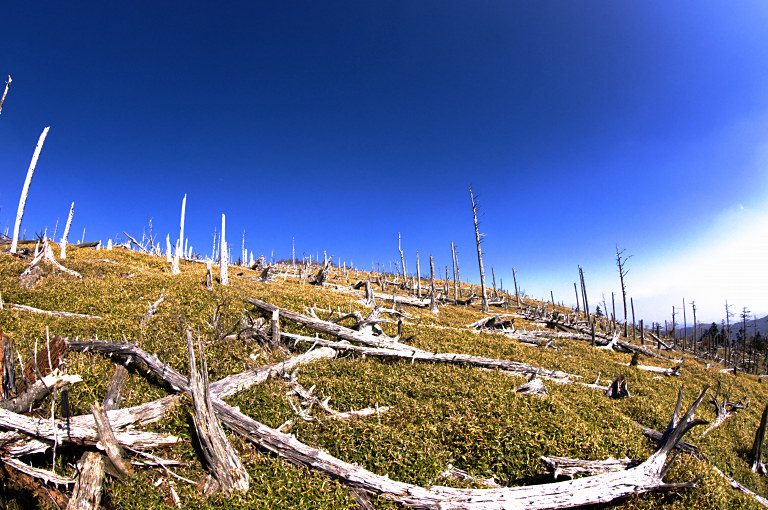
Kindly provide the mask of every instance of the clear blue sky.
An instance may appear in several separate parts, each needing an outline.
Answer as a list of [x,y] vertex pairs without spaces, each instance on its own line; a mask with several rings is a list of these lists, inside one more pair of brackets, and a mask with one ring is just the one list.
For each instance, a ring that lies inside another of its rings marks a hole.
[[30,234],[64,221],[71,201],[75,201],[74,236],[94,240],[120,237],[123,230],[140,237],[150,218],[160,239],[177,236],[181,198],[188,194],[186,232],[195,250],[207,256],[222,213],[227,214],[227,238],[238,255],[243,228],[248,249],[276,258],[289,257],[294,236],[297,254],[323,252],[362,268],[399,259],[396,234],[401,231],[409,268],[415,270],[415,252],[425,261],[432,252],[442,272],[450,260],[450,241],[458,245],[463,279],[478,280],[468,185],[480,195],[486,267],[512,287],[511,268],[515,266],[522,286],[536,298],[550,295],[571,305],[578,264],[584,267],[592,303],[619,290],[615,265],[616,243],[631,255],[627,285],[640,317],[663,321],[684,298],[697,301],[701,320],[720,320],[725,299],[763,315],[768,313],[768,179],[768,5],[763,1],[566,1],[378,2],[10,2],[0,15],[0,75],[14,78],[0,118],[0,227],[12,226],[25,173],[40,131],[51,126],[32,184],[23,225]]

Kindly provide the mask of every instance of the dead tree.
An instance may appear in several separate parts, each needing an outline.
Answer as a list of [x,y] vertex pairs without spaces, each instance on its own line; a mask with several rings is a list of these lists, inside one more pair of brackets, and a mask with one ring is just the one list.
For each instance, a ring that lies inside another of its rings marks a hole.
[[25,204],[27,199],[29,188],[41,150],[49,130],[49,127],[45,127],[40,136],[31,160],[22,190],[14,226],[14,230],[10,253],[17,253],[20,228],[24,212]]
[[746,395],[736,402],[730,401],[730,395],[724,395],[722,402],[718,401],[718,397],[720,392],[722,383],[718,381],[718,387],[714,396],[711,397],[712,402],[716,410],[716,418],[704,432],[700,436],[702,439],[714,429],[722,424],[738,410],[748,408],[749,402]]
[[229,260],[228,253],[227,244],[225,236],[225,214],[222,214],[222,224],[220,240],[220,245],[221,249],[220,256],[220,283],[223,285],[228,285],[228,266]]
[[631,396],[628,389],[628,385],[625,377],[620,374],[616,378],[610,386],[606,392],[606,396],[610,398],[627,398]]
[[4,92],[1,98],[0,99],[0,115],[2,111],[2,107],[8,92],[10,84],[12,81],[10,74],[7,79]]
[[66,249],[68,237],[74,210],[74,202],[72,202],[70,210],[67,221],[65,227],[64,233],[62,237],[60,251],[60,259],[66,259]]
[[400,255],[401,261],[401,272],[403,280],[403,282],[406,282],[406,276],[405,263],[403,251],[401,247],[401,236],[399,232],[398,234],[398,250]]
[[514,267],[512,268],[513,274],[513,279],[515,288],[516,304],[519,309],[520,306],[520,299],[518,285],[516,277],[516,272]]
[[625,265],[628,259],[632,257],[632,255],[621,257],[626,250],[619,250],[618,245],[616,245],[616,249],[617,265],[619,273],[622,293],[624,317],[624,336],[628,337],[628,321],[626,295],[626,289],[625,278],[628,273],[628,269],[626,269]]
[[479,234],[477,214],[477,206],[475,200],[475,196],[470,185],[469,191],[472,205],[476,242],[481,283],[482,303],[482,311],[487,313],[489,310],[485,285],[485,279],[482,256],[481,245],[481,240],[484,235]]
[[453,276],[454,299],[458,299],[460,297],[457,291],[457,270],[458,264],[456,256],[456,252],[455,247],[453,241],[451,241],[452,260]]
[[417,298],[421,299],[421,287],[420,268],[419,257],[419,253],[417,250],[416,255],[417,280],[416,286]]
[[439,310],[436,299],[435,287],[434,276],[434,265],[433,256],[434,255],[430,254],[430,272],[431,286],[430,305],[430,309],[433,314],[437,315],[439,314]]
[[195,412],[193,418],[197,435],[210,475],[206,482],[204,492],[210,494],[220,489],[228,494],[235,489],[245,492],[249,489],[250,478],[239,457],[227,439],[215,412],[208,381],[207,365],[201,345],[198,343],[198,352],[200,359],[200,370],[197,369],[191,333],[187,330],[186,337],[190,370],[189,388],[192,395]]
[[768,471],[762,460],[762,446],[764,441],[766,430],[768,426],[768,406],[767,404],[762,414],[761,421],[756,433],[751,453],[752,464],[751,468],[753,472],[761,474],[768,474]]

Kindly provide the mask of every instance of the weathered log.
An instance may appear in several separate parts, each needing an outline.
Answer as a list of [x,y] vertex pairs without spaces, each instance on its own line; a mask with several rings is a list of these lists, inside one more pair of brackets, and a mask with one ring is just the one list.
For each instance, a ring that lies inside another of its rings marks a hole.
[[541,459],[544,469],[556,479],[560,477],[567,477],[572,479],[577,475],[583,475],[592,476],[609,472],[622,471],[641,464],[641,461],[628,459],[617,459],[609,458],[605,460],[585,460],[553,456],[542,456]]
[[[637,422],[632,422],[641,429],[646,436],[654,440],[659,443],[663,437],[663,434],[653,429],[647,427]],[[690,443],[683,441],[679,441],[677,444],[676,449],[689,454],[696,456],[698,455],[698,450],[696,446]]]
[[[531,509],[562,508],[607,502],[622,497],[654,490],[694,487],[695,481],[681,484],[667,484],[663,481],[664,467],[670,452],[690,428],[703,422],[692,418],[706,391],[703,391],[680,420],[679,415],[682,399],[682,389],[678,395],[677,404],[670,423],[653,455],[639,466],[620,472],[603,474],[571,481],[534,486],[503,489],[456,489],[444,487],[425,488],[395,481],[334,457],[325,452],[305,445],[292,436],[266,426],[244,415],[238,410],[211,396],[211,402],[219,417],[228,427],[262,447],[293,463],[315,469],[339,480],[348,486],[355,487],[399,503],[418,508],[451,508],[464,509],[499,508],[518,508],[522,506]],[[171,386],[182,380],[180,390],[189,391],[189,385],[177,371],[158,361],[147,367]],[[140,359],[152,358],[144,353]],[[168,369],[158,371],[162,366]]]
[[67,486],[75,484],[76,480],[59,475],[51,471],[31,466],[17,459],[10,457],[3,457],[1,462],[31,477],[41,479],[46,483],[50,483],[56,485],[62,485]]
[[393,349],[402,349],[413,350],[413,348],[395,341],[386,339],[386,337],[374,337],[373,335],[342,326],[331,322],[324,321],[316,317],[311,317],[252,298],[248,302],[264,311],[271,313],[275,310],[278,310],[281,317],[298,323],[318,331],[332,335],[351,342],[355,342],[374,347],[385,347]]
[[207,365],[201,344],[198,342],[198,354],[200,358],[200,370],[198,371],[191,333],[187,330],[186,337],[189,360],[190,374],[189,385],[192,396],[194,411],[193,419],[197,436],[207,469],[210,475],[205,485],[205,494],[211,494],[220,490],[226,493],[230,493],[235,489],[246,492],[250,484],[250,477],[244,467],[237,453],[229,442],[214,411],[209,388]]
[[490,369],[498,369],[513,373],[528,376],[537,375],[560,382],[568,382],[577,376],[560,371],[544,369],[523,363],[461,354],[445,353],[433,353],[414,348],[410,350],[374,347],[365,347],[354,345],[344,342],[337,342],[283,332],[282,336],[288,340],[328,347],[338,350],[357,352],[370,356],[381,357],[391,357],[409,360],[469,365]]
[[105,466],[102,455],[96,452],[86,452],[78,466],[81,476],[79,477],[72,495],[67,506],[67,510],[99,510],[103,491],[103,482]]
[[498,329],[503,330],[510,329],[514,332],[514,317],[511,319],[505,319],[506,317],[510,317],[511,313],[506,315],[495,315],[490,317],[486,317],[466,326],[467,328],[480,330],[487,329]]
[[127,232],[123,231],[123,234],[126,235],[129,239],[130,243],[131,243],[137,247],[143,252],[149,254],[150,252],[134,238],[127,233]]
[[226,398],[263,382],[269,378],[278,375],[286,374],[296,366],[309,363],[321,359],[335,357],[335,350],[323,347],[309,351],[301,355],[292,357],[283,362],[263,367],[261,367],[238,374],[228,376],[218,381],[211,383],[210,388],[211,392],[219,398]]
[[131,475],[133,471],[129,463],[123,460],[124,452],[118,443],[103,407],[97,404],[92,404],[90,407],[96,426],[98,432],[99,444],[104,450],[113,470],[119,478],[123,479]]
[[765,498],[757,494],[740,483],[720,470],[720,469],[713,465],[711,465],[712,469],[728,481],[732,488],[739,491],[744,493],[752,498],[757,502],[765,507],[768,507],[768,499]]
[[718,396],[721,389],[721,382],[719,382],[715,395],[711,396],[711,400],[716,410],[716,418],[704,432],[700,435],[700,439],[704,437],[717,427],[723,423],[738,410],[748,408],[750,402],[745,395],[741,400],[733,402],[729,400],[730,395],[724,395],[722,402],[718,401]]
[[127,369],[122,365],[115,364],[115,371],[112,380],[111,380],[102,404],[106,411],[116,410],[119,409],[122,396],[122,391],[126,381],[130,375]]
[[528,382],[521,385],[515,388],[515,392],[525,395],[541,395],[545,396],[549,394],[544,383],[541,379],[534,375]]
[[763,474],[768,474],[766,467],[762,460],[762,448],[766,432],[766,428],[768,428],[768,406],[767,404],[762,414],[762,415],[760,424],[756,432],[750,456],[752,463],[751,468],[753,472]]
[[16,310],[49,315],[54,317],[73,318],[79,318],[100,320],[102,317],[93,315],[73,313],[72,312],[54,311],[44,310],[25,305],[7,303],[11,308]]
[[14,397],[0,401],[0,408],[17,413],[24,413],[35,407],[47,397],[53,391],[64,386],[81,382],[82,378],[78,375],[69,375],[59,374],[57,370],[37,381],[18,395]]
[[154,302],[150,304],[147,311],[140,321],[140,325],[142,328],[146,325],[149,320],[153,318],[159,306],[163,301],[165,297],[164,289],[163,289],[158,299]]
[[449,464],[445,471],[441,472],[439,476],[447,479],[460,481],[477,483],[489,488],[501,488],[502,486],[497,483],[494,478],[483,478],[470,475],[467,471],[459,469],[450,464]]

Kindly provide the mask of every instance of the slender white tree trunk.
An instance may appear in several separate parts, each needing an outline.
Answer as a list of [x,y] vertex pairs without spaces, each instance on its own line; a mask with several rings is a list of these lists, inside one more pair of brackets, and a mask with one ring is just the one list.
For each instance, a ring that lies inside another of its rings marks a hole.
[[70,210],[64,232],[61,242],[61,247],[60,256],[61,260],[66,258],[66,249],[68,237],[69,232],[74,210],[74,202],[72,202]]
[[166,255],[167,263],[172,263],[172,248],[170,243],[169,234],[167,234],[166,239]]
[[227,244],[225,238],[225,215],[222,213],[221,239],[220,272],[220,281],[222,285],[228,285],[228,255]]
[[179,238],[182,246],[184,245],[185,239],[184,234],[185,212],[186,201],[187,195],[185,194],[183,198],[182,203],[180,223],[180,234]]
[[0,98],[0,114],[2,110],[2,106],[7,95],[10,84],[12,81],[10,74],[6,83],[6,84],[4,92],[2,96],[2,98]]
[[11,246],[10,253],[16,253],[18,245],[18,238],[26,201],[32,177],[34,173],[38,158],[46,137],[49,130],[49,126],[44,128],[39,138],[29,167],[22,191],[17,212],[14,228],[14,232]]
[[171,274],[180,274],[179,257],[179,253],[181,249],[179,240],[177,240],[175,251],[175,255],[172,259],[171,266]]

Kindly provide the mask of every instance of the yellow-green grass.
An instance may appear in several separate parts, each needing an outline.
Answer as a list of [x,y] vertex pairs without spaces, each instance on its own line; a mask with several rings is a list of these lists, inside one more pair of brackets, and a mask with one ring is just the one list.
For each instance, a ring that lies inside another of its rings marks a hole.
[[[513,390],[524,378],[471,367],[345,355],[299,368],[298,381],[306,387],[316,385],[315,394],[340,412],[377,405],[392,407],[385,415],[343,421],[333,420],[316,408],[311,422],[298,419],[289,400],[289,385],[283,380],[275,379],[228,399],[244,413],[274,428],[291,419],[290,431],[302,441],[393,479],[424,485],[473,486],[439,477],[449,464],[509,486],[546,482],[539,459],[542,454],[590,459],[647,457],[655,447],[632,422],[663,430],[669,421],[679,387],[684,386],[684,405],[691,403],[704,385],[716,386],[720,380],[735,399],[746,395],[752,403],[701,440],[702,427],[694,428],[684,439],[698,446],[704,462],[681,455],[668,475],[668,482],[686,482],[703,472],[698,488],[642,495],[612,503],[604,508],[757,508],[757,504],[733,489],[708,466],[715,465],[758,493],[768,495],[765,478],[751,473],[748,456],[763,407],[768,401],[768,386],[755,376],[725,374],[687,358],[680,377],[663,376],[628,366],[631,355],[596,349],[581,340],[555,339],[557,350],[522,344],[499,334],[470,332],[465,326],[483,317],[478,303],[472,307],[444,306],[437,317],[427,310],[407,307],[402,336],[416,335],[409,343],[432,352],[457,352],[518,361],[574,374],[591,384],[599,373],[604,385],[621,373],[628,379],[631,399],[609,400],[600,391],[575,384],[545,382],[550,396],[534,397],[517,395]],[[25,359],[35,342],[45,343],[46,327],[50,335],[134,342],[184,374],[188,373],[186,346],[181,332],[188,326],[205,344],[211,380],[283,358],[283,353],[266,351],[256,342],[222,339],[245,316],[264,317],[246,302],[252,297],[301,312],[311,306],[326,310],[369,312],[351,296],[280,277],[268,284],[239,279],[237,275],[256,276],[254,271],[230,266],[230,286],[204,287],[205,265],[183,262],[181,275],[171,275],[166,260],[124,250],[101,251],[68,248],[66,266],[83,274],[83,280],[45,268],[45,277],[31,290],[20,289],[17,279],[30,261],[0,254],[0,291],[6,306],[0,313],[0,325]],[[324,476],[290,464],[231,433],[230,437],[252,478],[251,490],[245,495],[202,497],[199,488],[177,480],[174,486],[185,508],[357,508],[344,486]],[[160,470],[140,467],[125,484],[109,479],[105,492],[108,504],[116,508],[157,508],[170,502],[169,476]],[[88,413],[90,404],[103,398],[113,370],[112,362],[96,353],[69,353],[66,370],[84,377],[70,392],[71,407],[75,414]],[[195,452],[188,398],[152,429],[183,437],[183,443],[156,455],[188,463],[174,471],[197,482],[207,476]],[[135,405],[167,395],[164,389],[134,370],[126,388],[124,406]],[[10,310],[9,303],[102,316],[102,320],[61,318]],[[61,447],[57,452],[55,471],[71,475],[80,451]],[[155,316],[142,327],[140,320],[164,289],[165,297]],[[368,277],[366,272],[353,272],[345,279],[337,269],[331,283],[346,284]],[[697,416],[714,419],[714,407],[705,400]],[[314,335],[310,330],[282,321],[283,330]],[[644,358],[642,364],[671,367],[675,362]],[[34,458],[35,465],[51,469],[50,456]],[[533,330],[534,324],[515,318],[515,325]],[[383,508],[395,506],[379,497],[374,503]],[[383,327],[392,336],[397,329],[394,322]],[[11,508],[22,508],[22,500],[8,503]],[[88,260],[109,259],[117,264]]]

